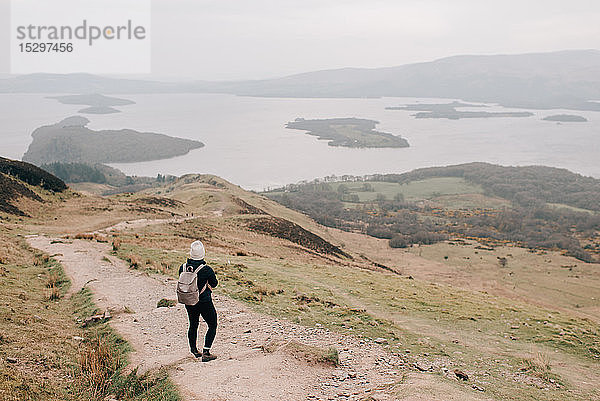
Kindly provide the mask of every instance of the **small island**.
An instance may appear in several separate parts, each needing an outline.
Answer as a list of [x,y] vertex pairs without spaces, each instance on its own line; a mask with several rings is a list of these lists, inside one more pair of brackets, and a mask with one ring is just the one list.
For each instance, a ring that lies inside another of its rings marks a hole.
[[92,106],[80,110],[77,112],[84,114],[110,114],[122,112],[119,110],[111,107],[105,106]]
[[112,106],[122,106],[134,104],[136,103],[127,99],[106,96],[99,94],[82,94],[76,95],[52,96],[47,98],[54,99],[63,104],[86,105],[91,106],[78,111],[79,113],[92,114],[108,114],[121,112]]
[[329,146],[340,146],[354,148],[400,148],[409,147],[407,140],[401,137],[388,133],[376,131],[375,126],[380,122],[372,120],[355,118],[345,118],[319,119],[307,120],[302,118],[298,118],[291,122],[286,123],[286,128],[292,129],[305,130],[308,135],[317,136],[319,140],[327,140]]
[[578,115],[560,114],[558,115],[553,115],[545,117],[541,120],[547,121],[562,122],[588,122],[588,120],[584,117]]
[[460,111],[456,109],[465,107],[474,108],[488,107],[489,106],[478,104],[471,104],[454,101],[454,102],[443,104],[413,104],[402,106],[390,107],[386,107],[386,110],[397,110],[420,111],[412,115],[416,118],[443,118],[455,120],[466,118],[480,118],[503,117],[529,117],[535,115],[530,112],[498,112],[476,111]]
[[164,159],[187,154],[190,150],[203,147],[203,143],[198,141],[173,137],[156,133],[144,133],[129,129],[95,131],[88,128],[89,119],[75,115],[58,123],[38,128],[32,133],[33,140],[22,159],[37,165],[56,162],[76,162],[92,164],[99,163],[121,163],[138,162]]
[[422,103],[408,104],[403,106],[387,107],[384,109],[389,110],[400,110],[417,111],[421,111],[444,112],[450,110],[454,110],[457,108],[465,107],[476,108],[485,108],[490,106],[481,104],[477,104],[465,103],[457,101],[452,101],[454,102],[440,104]]

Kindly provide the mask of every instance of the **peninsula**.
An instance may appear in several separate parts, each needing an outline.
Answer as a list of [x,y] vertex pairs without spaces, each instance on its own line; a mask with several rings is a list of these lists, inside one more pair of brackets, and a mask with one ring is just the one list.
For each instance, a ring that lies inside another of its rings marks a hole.
[[204,144],[198,141],[173,137],[162,134],[140,132],[130,129],[93,131],[87,127],[88,119],[78,116],[74,116],[63,120],[58,123],[38,128],[32,133],[33,140],[22,159],[37,165],[56,162],[109,163],[123,163],[148,161],[169,158],[186,154],[192,149],[201,148]]

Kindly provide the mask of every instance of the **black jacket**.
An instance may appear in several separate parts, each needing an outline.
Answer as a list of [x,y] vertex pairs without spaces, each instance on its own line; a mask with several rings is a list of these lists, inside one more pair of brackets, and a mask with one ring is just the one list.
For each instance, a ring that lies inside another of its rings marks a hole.
[[[184,265],[187,265],[187,271],[192,271],[196,269],[199,265],[205,265],[197,272],[198,280],[198,288],[201,290],[207,282],[209,286],[213,288],[217,287],[218,283],[215,273],[211,267],[207,265],[204,260],[194,260],[188,258],[187,262],[181,265],[179,269],[179,275],[183,272]],[[200,293],[199,302],[206,302],[212,300],[211,295],[212,291],[208,286],[205,291],[201,295]]]

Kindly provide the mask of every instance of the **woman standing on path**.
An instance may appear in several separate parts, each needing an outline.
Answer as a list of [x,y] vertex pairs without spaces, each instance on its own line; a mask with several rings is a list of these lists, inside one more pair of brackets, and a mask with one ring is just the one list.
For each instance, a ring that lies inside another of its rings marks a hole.
[[[205,250],[202,241],[196,241],[191,244],[189,257],[186,263],[181,265],[179,269],[179,275],[184,271],[194,271],[198,268],[197,275],[198,288],[203,290],[200,294],[198,303],[194,305],[184,305],[187,311],[189,322],[188,337],[190,349],[196,358],[201,358],[204,363],[215,359],[217,357],[209,352],[215,337],[217,326],[217,314],[212,300],[211,289],[216,287],[218,283],[216,276],[212,268],[204,262]],[[197,346],[197,337],[200,315],[208,326],[205,338],[203,351],[199,352]]]

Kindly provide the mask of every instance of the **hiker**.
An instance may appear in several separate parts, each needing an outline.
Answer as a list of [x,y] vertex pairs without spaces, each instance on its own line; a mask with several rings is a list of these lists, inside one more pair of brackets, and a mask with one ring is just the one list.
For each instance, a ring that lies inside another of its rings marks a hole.
[[[186,262],[179,267],[180,283],[183,272],[196,272],[197,278],[195,289],[196,293],[192,295],[198,296],[198,301],[192,304],[188,301],[179,301],[185,304],[189,320],[188,340],[191,352],[197,358],[202,358],[203,363],[216,359],[216,356],[209,352],[216,334],[217,324],[217,314],[211,297],[212,289],[216,287],[218,283],[216,276],[212,268],[204,262],[205,250],[202,241],[195,241],[191,244],[189,257]],[[200,315],[208,326],[205,338],[203,351],[199,352],[197,348],[197,337]]]

